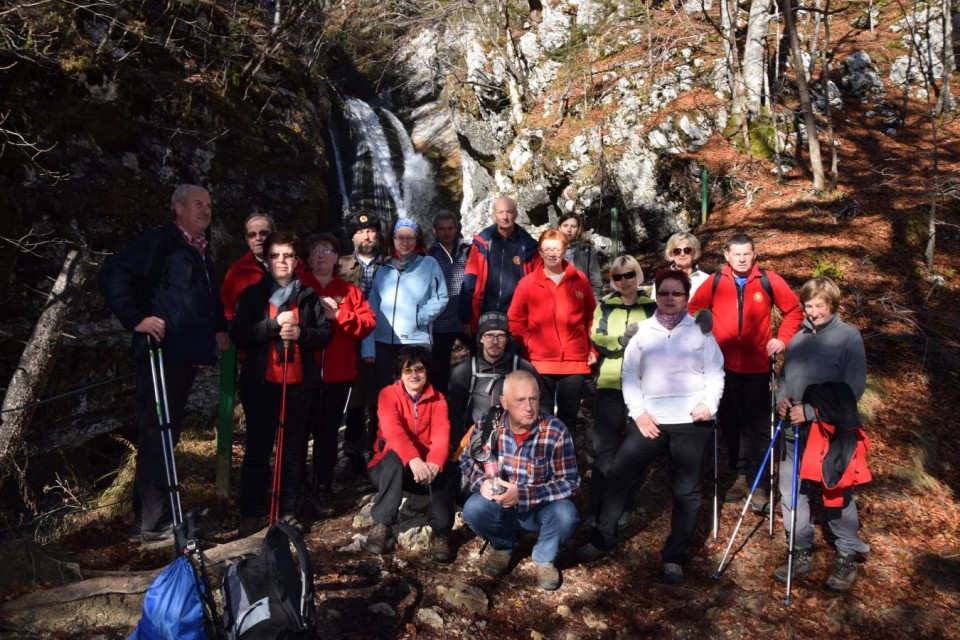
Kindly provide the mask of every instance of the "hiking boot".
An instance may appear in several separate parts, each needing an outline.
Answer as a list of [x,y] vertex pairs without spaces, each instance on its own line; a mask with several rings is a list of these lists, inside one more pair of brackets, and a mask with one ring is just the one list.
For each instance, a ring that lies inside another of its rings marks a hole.
[[626,528],[630,523],[634,515],[634,511],[630,510],[624,510],[618,519],[617,524],[618,530],[622,530]]
[[448,563],[452,562],[454,558],[454,554],[450,540],[450,536],[449,532],[434,532],[431,537],[430,544],[430,551],[433,561],[440,563]]
[[129,542],[139,542],[141,539],[141,525],[140,521],[135,520],[130,526],[128,537]]
[[241,519],[238,530],[238,538],[245,538],[257,533],[260,529],[259,522],[259,518],[255,517],[247,517]]
[[551,563],[534,563],[535,567],[538,586],[542,589],[550,591],[558,589],[560,585],[561,579],[558,569]]
[[663,566],[663,573],[665,582],[672,584],[678,584],[683,582],[684,577],[681,565],[676,563],[665,563]]
[[746,481],[746,477],[742,475],[738,475],[737,479],[724,496],[724,501],[730,503],[740,502],[745,498],[749,491],[749,487]]
[[826,584],[829,590],[842,593],[848,591],[856,579],[858,571],[855,560],[855,556],[837,551],[835,558],[834,570],[828,579]]
[[506,574],[509,570],[512,557],[512,554],[508,552],[500,552],[493,550],[487,560],[484,571],[488,576],[498,578]]
[[590,515],[583,521],[582,525],[583,529],[587,532],[591,532],[598,527],[597,519],[596,515]]
[[580,562],[587,563],[594,562],[606,556],[608,553],[598,548],[591,543],[586,543],[577,549],[575,555]]
[[174,538],[173,523],[169,523],[165,526],[156,530],[143,530],[141,533],[141,543],[147,543],[160,542],[170,540]]
[[768,514],[770,507],[770,499],[769,488],[765,486],[758,486],[751,501],[751,509],[758,514]]
[[[795,548],[793,556],[792,580],[803,578],[812,573],[814,566],[813,562],[812,549],[807,549]],[[777,568],[773,574],[774,579],[785,584],[787,580],[789,557],[788,562]]]
[[365,547],[368,552],[378,555],[380,555],[386,552],[391,532],[391,527],[383,523],[375,523],[371,529],[367,536]]

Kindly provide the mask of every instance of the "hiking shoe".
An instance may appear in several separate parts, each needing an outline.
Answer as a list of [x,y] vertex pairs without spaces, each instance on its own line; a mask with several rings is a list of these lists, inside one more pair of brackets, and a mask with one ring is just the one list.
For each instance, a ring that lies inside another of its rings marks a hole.
[[[813,560],[812,549],[805,549],[795,548],[793,556],[792,580],[803,578],[812,573],[814,567]],[[788,562],[777,568],[773,574],[774,579],[785,584],[787,580],[789,557]]]
[[165,526],[156,530],[143,530],[141,533],[141,542],[146,543],[160,542],[163,541],[172,540],[174,536],[173,523],[169,523]]
[[535,567],[538,586],[542,589],[550,591],[558,589],[560,585],[561,579],[558,569],[551,563],[534,563]]
[[453,561],[454,557],[449,532],[434,532],[431,537],[430,544],[430,551],[433,561],[440,563],[449,563]]
[[674,563],[665,563],[663,566],[663,571],[664,579],[667,583],[676,584],[682,583],[684,578],[683,574],[683,570],[680,564]]
[[582,526],[585,531],[590,532],[597,528],[598,524],[596,515],[590,515],[583,521]]
[[575,555],[580,562],[587,563],[594,562],[606,556],[608,553],[598,548],[591,543],[586,543],[576,550]]
[[484,571],[488,576],[498,578],[506,574],[509,570],[512,557],[512,554],[508,552],[500,552],[493,550],[487,560]]
[[257,533],[260,529],[259,522],[259,518],[255,517],[247,517],[241,519],[238,530],[238,534],[239,538],[245,538]]
[[375,523],[371,529],[367,536],[365,547],[368,552],[378,555],[380,555],[386,552],[391,532],[391,527],[383,523]]
[[755,512],[761,514],[768,514],[770,507],[770,499],[769,488],[765,486],[759,486],[755,492],[751,501],[751,509]]
[[858,572],[854,555],[847,554],[837,551],[835,558],[834,570],[827,581],[826,585],[831,591],[843,593],[849,590],[856,579]]
[[130,526],[128,537],[129,542],[139,542],[141,539],[141,523],[138,521],[134,521]]
[[731,503],[740,502],[745,498],[749,491],[749,487],[746,481],[746,477],[739,474],[735,482],[727,492],[724,497],[725,502]]
[[630,510],[625,510],[619,517],[617,522],[617,526],[618,530],[622,530],[626,528],[630,523],[634,515],[634,511]]

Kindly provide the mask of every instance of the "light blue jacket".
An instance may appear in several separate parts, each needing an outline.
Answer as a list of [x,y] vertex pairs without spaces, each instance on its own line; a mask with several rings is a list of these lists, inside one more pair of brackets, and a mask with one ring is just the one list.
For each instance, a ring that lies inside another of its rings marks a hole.
[[376,273],[368,302],[376,315],[376,326],[372,334],[363,341],[361,351],[363,357],[373,357],[375,352],[374,342],[393,344],[432,344],[432,324],[448,304],[448,294],[444,277],[438,262],[430,256],[419,256],[401,273],[389,261],[381,266]]

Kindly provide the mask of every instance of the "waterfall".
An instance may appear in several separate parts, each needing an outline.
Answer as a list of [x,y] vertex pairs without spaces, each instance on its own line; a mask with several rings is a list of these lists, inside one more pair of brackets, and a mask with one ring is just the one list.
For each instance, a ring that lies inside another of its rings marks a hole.
[[337,132],[333,127],[328,125],[328,130],[333,156],[333,162],[342,203],[342,213],[341,220],[345,220],[349,216],[351,209],[350,205],[349,192],[346,186],[343,161],[340,153]]
[[344,164],[338,146],[333,145],[334,160],[337,165],[338,183],[349,202],[344,203],[344,212],[362,209],[373,210],[387,225],[395,216],[412,217],[428,231],[432,222],[434,189],[434,172],[427,159],[416,151],[405,128],[394,114],[383,108],[375,110],[367,103],[356,98],[346,98],[344,105],[344,113],[350,125],[350,138],[355,154],[347,172],[343,170]]

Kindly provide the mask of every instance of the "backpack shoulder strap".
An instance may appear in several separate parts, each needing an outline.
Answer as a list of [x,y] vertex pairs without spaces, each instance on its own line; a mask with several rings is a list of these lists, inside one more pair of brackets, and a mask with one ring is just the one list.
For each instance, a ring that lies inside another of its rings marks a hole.
[[468,397],[472,396],[473,392],[475,388],[478,376],[478,372],[477,357],[472,355],[471,360],[471,375],[469,387],[468,392]]
[[771,283],[768,274],[764,268],[758,267],[758,270],[760,274],[760,283],[762,288],[766,292],[770,299],[772,305],[776,304]]
[[721,279],[722,275],[721,271],[717,271],[714,275],[712,279],[711,299],[711,303]]
[[513,357],[512,367],[511,371],[516,371],[518,367],[519,357],[516,353]]

